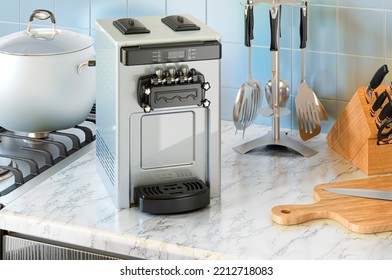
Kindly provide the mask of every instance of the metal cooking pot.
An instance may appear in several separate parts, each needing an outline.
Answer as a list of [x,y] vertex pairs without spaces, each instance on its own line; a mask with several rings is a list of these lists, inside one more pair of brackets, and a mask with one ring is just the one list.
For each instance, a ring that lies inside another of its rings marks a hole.
[[[95,101],[95,67],[87,67],[95,65],[95,51],[93,45],[94,41],[91,37],[74,32],[57,29],[54,15],[48,10],[34,10],[31,16],[27,30],[11,34],[0,38],[0,125],[10,130],[25,132],[48,132],[72,127],[84,121]],[[41,20],[51,19],[52,28],[32,29],[31,25],[34,18]]]

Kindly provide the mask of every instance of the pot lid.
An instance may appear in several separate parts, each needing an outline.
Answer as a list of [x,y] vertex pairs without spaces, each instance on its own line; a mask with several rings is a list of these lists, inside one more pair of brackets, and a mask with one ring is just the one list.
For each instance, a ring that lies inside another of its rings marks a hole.
[[[64,30],[58,30],[56,27],[56,23],[53,14],[46,10],[35,10],[31,16],[27,30],[14,33],[4,36],[0,38],[0,53],[10,54],[15,55],[36,56],[54,55],[75,52],[89,47],[93,45],[94,41],[91,37],[80,33]],[[45,19],[51,18],[52,24],[52,28],[48,28],[32,29],[31,27],[32,21],[34,17],[42,20]]]
[[23,31],[11,34],[0,38],[0,52],[3,53],[15,55],[25,55],[29,56],[40,55],[53,55],[74,52],[87,48],[93,45],[93,40],[91,37],[81,34],[64,30],[57,30],[57,34],[53,34],[53,29],[38,29],[30,31],[32,32]]

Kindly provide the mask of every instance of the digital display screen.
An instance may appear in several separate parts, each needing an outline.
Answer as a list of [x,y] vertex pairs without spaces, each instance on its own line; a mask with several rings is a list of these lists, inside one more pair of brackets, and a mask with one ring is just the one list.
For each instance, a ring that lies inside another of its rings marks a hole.
[[167,58],[170,59],[184,59],[186,57],[186,53],[185,50],[177,50],[175,51],[168,51],[167,54]]

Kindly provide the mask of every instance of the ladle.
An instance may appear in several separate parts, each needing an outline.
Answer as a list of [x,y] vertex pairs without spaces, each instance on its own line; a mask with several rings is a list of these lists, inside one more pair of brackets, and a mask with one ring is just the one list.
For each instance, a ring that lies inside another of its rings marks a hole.
[[[265,88],[265,95],[269,108],[263,108],[261,113],[265,116],[270,116],[273,114],[274,106],[277,105],[279,113],[281,116],[290,114],[290,110],[285,108],[289,99],[290,95],[290,89],[287,82],[283,79],[279,79],[278,92],[277,101],[276,99],[276,104],[274,104],[273,97],[273,86],[274,78],[276,73],[276,69],[273,69],[272,74],[272,78],[266,83]],[[271,31],[271,35],[273,32],[273,28],[276,27],[272,25],[277,23],[271,19],[270,23]],[[279,9],[279,22],[281,21],[282,6],[280,4]],[[281,37],[281,28],[279,23],[279,34],[275,35]],[[275,43],[271,43],[271,49],[276,48]],[[271,42],[274,42],[273,38],[271,38]]]

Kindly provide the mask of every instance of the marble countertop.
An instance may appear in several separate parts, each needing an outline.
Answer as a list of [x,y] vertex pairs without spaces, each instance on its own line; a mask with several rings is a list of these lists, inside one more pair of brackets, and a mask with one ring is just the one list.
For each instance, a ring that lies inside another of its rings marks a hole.
[[[47,239],[139,258],[158,259],[392,259],[392,243],[391,232],[365,235],[353,233],[337,222],[325,219],[307,222],[296,226],[280,226],[271,220],[271,207],[283,204],[303,204],[315,202],[311,193],[316,184],[353,179],[366,178],[367,176],[328,147],[323,133],[303,144],[319,152],[314,157],[306,158],[290,150],[273,146],[258,149],[244,155],[237,154],[232,148],[240,143],[266,134],[272,128],[253,125],[247,129],[244,140],[241,133],[235,134],[233,123],[222,121],[222,193],[220,198],[213,199],[208,207],[191,213],[163,216],[142,213],[136,208],[118,210],[113,205],[95,170],[95,150],[93,149],[87,154],[5,207],[0,213],[0,228],[11,231]],[[289,136],[299,141],[298,131],[286,131]]]

